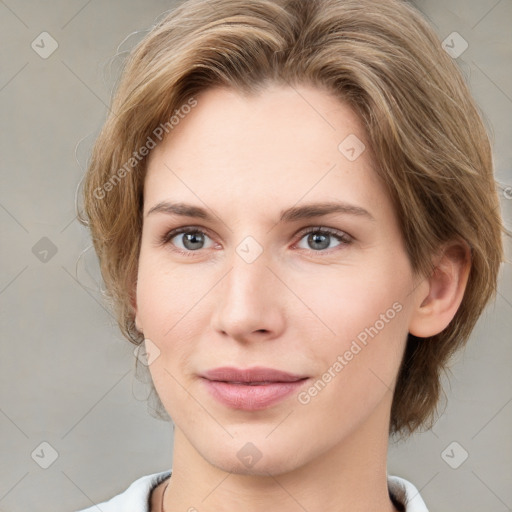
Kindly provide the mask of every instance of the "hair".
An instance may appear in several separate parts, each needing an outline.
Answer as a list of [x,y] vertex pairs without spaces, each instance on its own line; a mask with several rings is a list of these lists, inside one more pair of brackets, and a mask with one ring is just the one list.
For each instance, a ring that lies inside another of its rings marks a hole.
[[489,137],[478,108],[456,63],[444,50],[433,29],[413,6],[398,0],[188,0],[159,20],[128,56],[106,120],[92,150],[83,185],[83,214],[79,214],[80,222],[89,227],[105,285],[123,335],[137,346],[145,339],[135,326],[134,300],[142,229],[143,190],[148,152],[164,134],[172,137],[172,129],[196,94],[211,87],[226,86],[245,94],[262,93],[268,85],[310,85],[323,89],[354,109],[363,123],[378,175],[382,178],[394,206],[412,269],[425,277],[433,271],[432,258],[444,244],[454,240],[464,241],[470,248],[471,266],[462,302],[452,321],[441,333],[426,339],[409,335],[395,385],[389,433],[408,435],[420,427],[432,427],[441,391],[441,377],[452,355],[466,342],[483,309],[496,292],[499,268],[503,259],[502,224]]

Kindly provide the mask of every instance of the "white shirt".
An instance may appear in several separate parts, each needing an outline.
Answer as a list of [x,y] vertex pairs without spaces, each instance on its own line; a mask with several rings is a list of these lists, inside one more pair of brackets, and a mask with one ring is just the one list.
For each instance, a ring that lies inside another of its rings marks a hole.
[[[149,501],[152,490],[171,475],[170,470],[144,476],[136,480],[123,492],[115,496],[109,500],[76,512],[149,512]],[[388,475],[388,488],[391,494],[396,498],[398,502],[403,504],[406,512],[429,512],[418,491],[414,485],[406,480],[399,477]]]

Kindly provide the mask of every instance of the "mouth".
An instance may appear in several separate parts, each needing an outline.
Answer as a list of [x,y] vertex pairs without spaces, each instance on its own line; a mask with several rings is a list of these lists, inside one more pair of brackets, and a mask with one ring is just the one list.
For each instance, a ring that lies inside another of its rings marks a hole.
[[219,402],[225,406],[235,409],[250,411],[265,409],[285,399],[305,383],[309,377],[270,368],[256,367],[245,369],[230,367],[223,367],[206,371],[201,375],[202,379],[211,395]]
[[254,386],[272,384],[281,381],[264,381],[260,382],[256,381],[248,382],[225,381],[216,381],[219,382],[226,382],[230,384],[237,385],[243,385]]
[[212,381],[219,381],[243,384],[265,384],[277,382],[295,382],[307,378],[307,376],[294,374],[280,370],[264,367],[255,367],[244,369],[232,367],[219,367],[205,372],[200,376]]

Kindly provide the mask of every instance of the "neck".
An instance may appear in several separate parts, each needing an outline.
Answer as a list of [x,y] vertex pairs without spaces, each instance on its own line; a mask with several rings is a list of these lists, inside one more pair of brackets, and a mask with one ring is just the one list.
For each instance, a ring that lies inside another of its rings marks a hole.
[[386,462],[388,444],[387,429],[376,428],[371,419],[365,424],[360,426],[331,449],[305,464],[291,471],[260,474],[242,474],[219,468],[205,460],[190,443],[181,430],[176,425],[174,443],[175,447],[172,474],[164,499],[165,512],[189,511],[214,512],[231,512],[242,510],[249,512],[266,512],[277,509],[281,512],[295,512],[300,509],[309,510],[364,512],[372,511],[387,512],[397,512],[388,495]]

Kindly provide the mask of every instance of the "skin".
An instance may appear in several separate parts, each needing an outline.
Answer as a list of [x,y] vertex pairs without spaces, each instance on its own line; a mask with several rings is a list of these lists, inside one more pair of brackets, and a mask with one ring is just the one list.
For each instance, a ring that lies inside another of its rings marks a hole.
[[[464,248],[455,245],[437,256],[438,271],[429,277],[415,276],[406,253],[394,209],[382,183],[372,167],[373,160],[361,123],[352,109],[323,90],[307,86],[271,86],[257,96],[244,96],[232,89],[214,87],[197,96],[197,105],[150,154],[144,188],[144,220],[134,308],[137,327],[160,353],[149,367],[156,390],[175,425],[173,473],[164,497],[165,511],[269,511],[293,512],[298,510],[395,511],[387,492],[386,465],[390,411],[395,382],[408,333],[430,337],[448,325],[460,303],[469,271]],[[307,405],[299,402],[297,393],[262,411],[243,411],[230,408],[212,398],[198,374],[218,366],[266,366],[310,377],[299,391],[307,391],[350,347],[353,340],[397,303],[402,307]],[[370,216],[344,212],[279,223],[280,210],[325,201],[342,201],[366,210]],[[148,211],[161,201],[182,202],[205,208],[214,216],[212,220]],[[355,161],[347,159],[337,146],[352,133],[367,146]],[[236,253],[237,246],[250,235],[264,251],[250,264]],[[162,242],[169,230],[185,226],[199,228],[205,235],[189,247],[183,233]],[[257,447],[262,459],[249,468],[236,455],[248,441]],[[320,227],[335,229],[343,239],[327,234],[318,242],[303,231]],[[160,511],[164,482],[152,495],[152,511]]]

